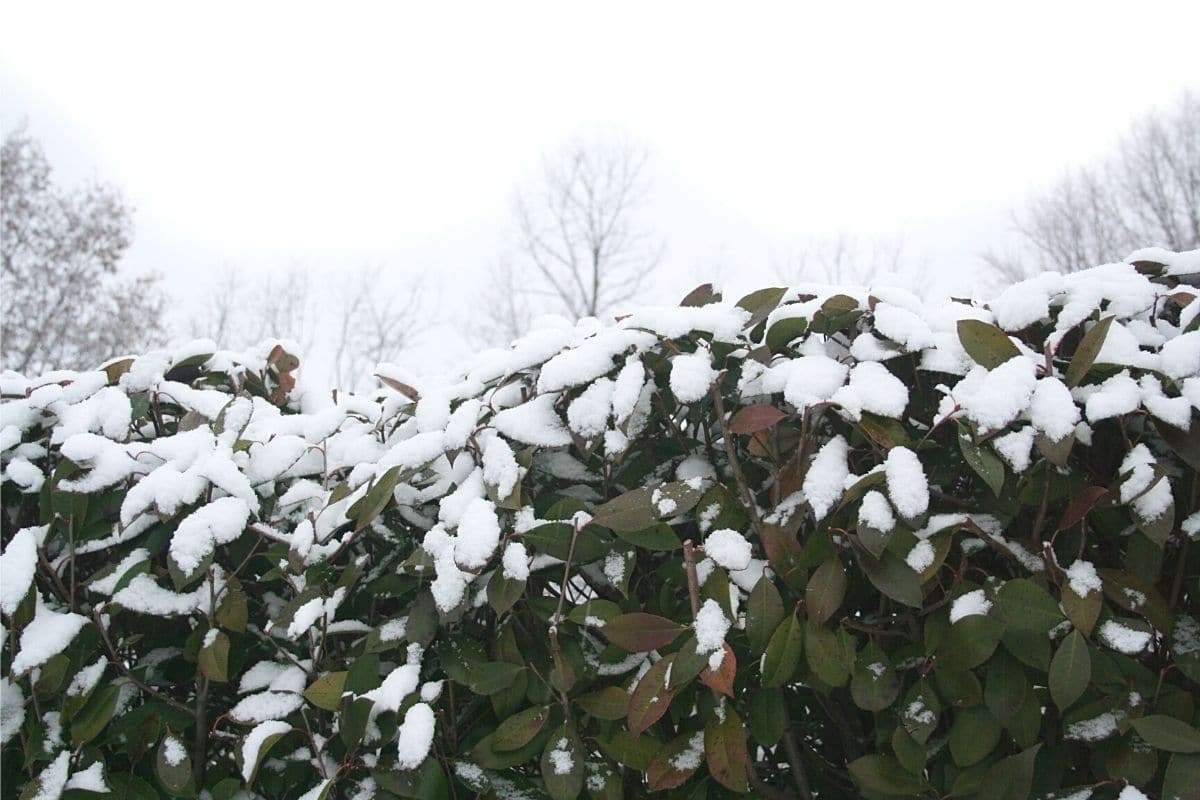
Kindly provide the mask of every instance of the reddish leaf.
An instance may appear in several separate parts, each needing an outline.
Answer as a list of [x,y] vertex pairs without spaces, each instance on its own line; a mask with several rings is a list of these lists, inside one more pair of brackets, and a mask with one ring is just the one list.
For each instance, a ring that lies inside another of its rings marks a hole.
[[749,791],[747,769],[748,758],[745,727],[735,711],[730,704],[725,704],[724,715],[710,721],[705,727],[705,749],[706,761],[710,774],[721,784],[734,792],[744,794]]
[[728,425],[730,432],[737,434],[750,434],[771,428],[783,419],[787,417],[786,413],[773,406],[765,404],[757,404],[744,407],[734,414]]
[[719,667],[715,672],[709,668],[705,668],[700,675],[701,682],[720,693],[733,697],[733,686],[736,675],[737,665],[736,657],[732,648],[729,644],[725,642],[724,647],[725,655]]
[[680,303],[680,306],[689,307],[698,307],[722,301],[722,294],[715,290],[712,283],[705,283],[697,287],[687,294]]
[[1097,506],[1108,493],[1106,488],[1098,486],[1091,486],[1082,490],[1071,499],[1058,526],[1059,531],[1068,528],[1082,521],[1090,511]]
[[675,695],[665,687],[666,674],[674,660],[674,655],[663,658],[649,669],[638,683],[630,699],[627,721],[630,733],[636,737],[646,730],[664,715]]
[[[697,770],[702,762],[702,758],[680,759],[681,755],[688,751],[697,749],[694,745],[702,747],[703,733],[682,733],[658,749],[645,770],[650,790],[655,792],[675,788],[687,781]],[[694,738],[700,741],[693,742]]]
[[667,618],[642,612],[636,612],[617,616],[607,622],[601,631],[610,642],[630,652],[646,652],[664,647],[674,641],[686,627]]

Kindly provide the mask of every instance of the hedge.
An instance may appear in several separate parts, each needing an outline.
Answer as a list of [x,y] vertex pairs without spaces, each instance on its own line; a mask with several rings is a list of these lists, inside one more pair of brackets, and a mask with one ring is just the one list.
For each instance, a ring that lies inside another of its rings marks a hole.
[[610,324],[549,322],[504,350],[487,351],[450,377],[419,379],[382,364],[377,396],[319,395],[296,383],[298,359],[284,342],[238,355],[207,342],[112,361],[96,371],[0,379],[3,519],[0,776],[6,797],[355,798],[883,797],[1200,798],[1200,545],[1200,299],[1200,254],[1150,251],[1078,274],[1040,274],[990,301],[925,303],[904,289],[767,288],[729,304],[705,285],[674,307],[644,309]]

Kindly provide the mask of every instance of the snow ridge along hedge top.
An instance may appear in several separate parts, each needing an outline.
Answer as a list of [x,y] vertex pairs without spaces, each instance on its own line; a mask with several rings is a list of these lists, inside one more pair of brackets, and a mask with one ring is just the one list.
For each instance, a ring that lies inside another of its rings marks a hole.
[[43,799],[110,791],[121,797],[380,797],[613,798],[662,792],[684,797],[1143,797],[1199,797],[1200,565],[1200,291],[1200,254],[1154,251],[1078,274],[1045,274],[1008,289],[993,302],[925,304],[906,290],[762,289],[731,305],[703,286],[677,307],[642,310],[613,324],[549,325],[479,359],[459,377],[419,380],[382,365],[379,397],[340,395],[322,404],[295,389],[296,356],[276,342],[248,354],[218,352],[212,342],[115,361],[95,372],[3,377],[0,428],[4,480],[0,610],[3,614],[0,778],[7,794]]

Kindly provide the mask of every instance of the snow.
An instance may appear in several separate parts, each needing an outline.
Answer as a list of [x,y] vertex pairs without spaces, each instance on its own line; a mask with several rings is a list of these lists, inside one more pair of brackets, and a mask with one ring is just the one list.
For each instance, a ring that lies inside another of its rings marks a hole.
[[1095,717],[1078,721],[1068,724],[1064,733],[1064,739],[1094,742],[1108,738],[1118,733],[1118,720],[1116,712],[1105,712]]
[[718,602],[708,598],[697,614],[694,625],[697,642],[697,652],[704,654],[723,648],[725,636],[730,627],[730,622]]
[[844,385],[849,372],[848,366],[825,355],[802,356],[787,363],[786,383],[783,389],[785,399],[799,410],[817,403],[828,401]]
[[889,532],[895,525],[896,521],[890,505],[883,494],[875,490],[870,490],[863,497],[859,509],[858,520],[860,525],[870,527],[883,532]]
[[1034,362],[1026,356],[1015,356],[992,370],[977,365],[953,388],[952,395],[969,419],[977,425],[981,434],[1004,428],[1029,406],[1036,387],[1036,372]]
[[744,570],[749,566],[752,554],[752,546],[741,533],[728,529],[720,529],[708,534],[703,543],[704,553],[719,566],[732,570]]
[[48,525],[19,529],[12,537],[0,558],[0,609],[5,614],[11,616],[28,592],[37,570],[38,549],[43,543],[48,531]]
[[4,471],[5,477],[21,488],[24,493],[35,493],[39,491],[44,483],[45,477],[41,470],[24,458],[18,457],[10,461]]
[[584,438],[590,438],[601,434],[606,430],[612,407],[612,399],[614,391],[614,381],[603,377],[597,379],[575,399],[569,404],[567,416],[570,429]]
[[613,418],[617,424],[624,424],[629,418],[638,402],[645,380],[645,370],[640,358],[635,356],[627,359],[615,381],[611,401]]
[[1012,468],[1017,473],[1023,472],[1030,466],[1032,449],[1034,445],[1035,435],[1035,429],[1031,427],[1024,427],[1017,431],[995,437],[992,442],[996,451]]
[[244,782],[249,783],[252,773],[260,758],[262,748],[268,738],[284,735],[292,730],[292,726],[285,722],[277,720],[267,720],[256,725],[245,738],[242,744],[242,775]]
[[1128,371],[1123,371],[1103,382],[1096,391],[1092,392],[1087,398],[1085,406],[1086,418],[1092,423],[1105,419],[1130,413],[1138,409],[1141,394],[1139,384],[1129,376]]
[[398,734],[396,768],[402,770],[416,769],[428,755],[433,739],[435,728],[435,715],[428,703],[420,702],[408,709],[403,722],[400,726]]
[[564,737],[559,739],[555,746],[549,753],[549,760],[553,768],[555,774],[560,775],[569,774],[574,767],[574,761],[571,754],[569,740]]
[[688,772],[698,769],[704,758],[704,735],[702,731],[694,734],[689,741],[687,747],[681,752],[670,760],[671,767],[680,772]]
[[1164,394],[1161,383],[1154,375],[1148,374],[1142,376],[1139,380],[1139,386],[1141,390],[1141,402],[1148,412],[1157,418],[1183,430],[1189,430],[1192,410],[1190,401],[1185,397],[1169,397]]
[[510,439],[528,444],[549,447],[565,446],[571,443],[571,437],[553,406],[558,396],[554,394],[541,394],[523,404],[500,411],[491,420],[492,425],[501,433]]
[[1130,628],[1114,620],[1108,620],[1101,625],[1098,632],[1102,641],[1115,650],[1128,655],[1134,655],[1143,651],[1151,641],[1152,635],[1148,632]]
[[284,718],[302,707],[303,699],[300,694],[292,692],[265,691],[249,695],[237,703],[229,712],[230,717],[237,722],[246,723],[257,723]]
[[625,574],[625,557],[619,552],[611,551],[606,555],[603,567],[603,573],[612,586],[620,586],[624,580]]
[[553,392],[590,382],[612,370],[614,366],[614,358],[631,348],[643,349],[655,343],[657,338],[651,334],[639,331],[610,329],[586,339],[575,348],[559,352],[542,365],[537,384],[538,392]]
[[1094,566],[1090,561],[1082,560],[1077,560],[1065,571],[1071,589],[1078,597],[1085,597],[1088,593],[1102,591],[1102,582]]
[[25,719],[24,695],[19,683],[10,682],[9,676],[0,677],[0,746],[6,745],[10,739],[20,731]]
[[717,375],[711,364],[712,357],[707,349],[702,348],[693,353],[675,356],[672,360],[670,379],[671,391],[680,402],[691,403],[702,399],[708,392]]
[[486,565],[499,546],[501,532],[495,505],[491,501],[480,498],[470,501],[459,522],[454,550],[454,558],[459,567],[466,569],[479,569]]
[[1149,800],[1146,794],[1132,784],[1127,784],[1117,796],[1117,800]]
[[1122,503],[1132,503],[1139,518],[1145,522],[1153,522],[1161,517],[1171,508],[1173,501],[1169,482],[1164,476],[1156,482],[1155,459],[1145,444],[1139,443],[1128,452],[1119,469],[1120,474],[1132,473],[1120,486],[1120,499]]
[[509,542],[506,546],[502,557],[503,575],[508,580],[520,581],[527,580],[529,573],[529,561],[525,546],[520,542]]
[[1200,331],[1192,331],[1181,335],[1166,342],[1162,347],[1159,354],[1161,371],[1177,381],[1200,373]]
[[879,333],[904,347],[908,351],[917,351],[934,345],[933,335],[928,324],[910,310],[882,301],[877,303],[874,309],[875,328]]
[[879,362],[858,363],[851,371],[849,383],[836,391],[830,399],[841,407],[843,413],[855,422],[861,418],[862,413],[867,412],[890,418],[900,418],[908,404],[909,397],[907,386]]
[[1187,536],[1193,540],[1200,538],[1200,509],[1187,517],[1181,524],[1181,529]]
[[918,456],[911,450],[902,446],[896,446],[889,451],[885,464],[886,485],[893,505],[902,516],[909,519],[917,518],[928,509],[929,499],[928,483]]
[[916,573],[921,573],[933,564],[935,559],[935,552],[932,546],[928,540],[919,540],[906,556],[906,562]]
[[41,665],[58,653],[65,651],[74,638],[88,621],[86,617],[75,613],[59,613],[53,611],[43,603],[39,597],[35,617],[21,633],[19,649],[11,662],[11,674],[21,675],[33,668]]
[[[189,614],[196,609],[201,601],[201,593],[206,587],[184,594],[179,594],[159,586],[148,574],[139,574],[132,579],[130,583],[113,596],[114,602],[129,610],[156,616],[172,616]],[[207,591],[203,592],[207,600]]]
[[104,779],[102,763],[98,761],[92,763],[87,769],[75,772],[69,779],[65,785],[63,790],[69,790],[73,789],[97,793],[108,793],[112,791]]
[[992,603],[987,598],[983,589],[978,589],[966,593],[956,598],[953,603],[950,612],[950,621],[952,625],[965,617],[976,615],[987,615],[992,607]]
[[29,800],[58,800],[68,780],[70,752],[64,750],[37,775],[38,791],[27,799]]
[[187,751],[179,740],[172,736],[167,736],[163,742],[163,756],[165,761],[172,766],[176,766],[182,763],[187,757]]
[[812,461],[807,472],[802,486],[802,490],[818,521],[822,519],[833,509],[844,493],[844,483],[849,471],[847,460],[848,445],[844,437],[838,436],[824,444]]
[[496,487],[497,496],[503,499],[510,496],[520,478],[520,468],[508,443],[498,436],[493,436],[485,445],[482,458],[483,478],[486,483]]
[[433,704],[440,696],[443,690],[444,680],[438,680],[436,681],[430,681],[422,684],[420,691],[421,700],[426,703]]
[[95,688],[103,674],[109,662],[107,656],[101,656],[98,660],[90,665],[76,672],[66,690],[66,697],[77,697],[86,696]]
[[232,542],[243,532],[249,519],[250,510],[244,500],[236,497],[226,497],[215,500],[192,513],[180,522],[171,540],[170,547],[171,557],[186,576],[192,574],[214,550],[215,546]]
[[704,331],[713,334],[714,340],[730,342],[736,341],[751,317],[750,312],[740,307],[720,304],[711,304],[703,306],[668,306],[636,309],[622,324],[628,327],[644,328],[667,338],[680,338],[693,331]]

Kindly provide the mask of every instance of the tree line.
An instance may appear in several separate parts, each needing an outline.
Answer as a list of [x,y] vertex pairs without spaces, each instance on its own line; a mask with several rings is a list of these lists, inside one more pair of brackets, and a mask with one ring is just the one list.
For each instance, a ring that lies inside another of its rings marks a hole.
[[[3,320],[0,366],[31,374],[51,368],[79,368],[163,342],[168,334],[163,319],[168,297],[159,275],[127,275],[120,266],[133,237],[133,209],[115,185],[95,180],[71,189],[57,184],[40,143],[23,126],[6,135],[1,155],[3,211]],[[615,313],[631,302],[663,261],[665,243],[645,218],[651,187],[648,148],[629,139],[579,139],[544,157],[537,177],[513,192],[511,242],[502,249],[473,305],[468,334],[477,345],[505,344],[528,327],[535,313],[556,313],[571,319]],[[1065,170],[1053,184],[1031,194],[1012,214],[1013,245],[980,253],[980,266],[1002,283],[1016,282],[1034,270],[1069,272],[1122,258],[1137,247],[1153,244],[1177,251],[1200,248],[1200,96],[1189,89],[1169,108],[1151,111],[1135,122],[1106,157]],[[437,304],[433,288],[420,282],[394,285],[384,264],[334,272],[322,283],[301,267],[245,278],[229,267],[209,286],[202,306],[185,325],[188,335],[212,338],[222,345],[251,344],[269,336],[289,337],[309,352],[321,327],[332,334],[332,367],[336,384],[350,389],[351,376],[367,375],[372,364],[396,359],[430,324],[426,308]],[[841,236],[811,240],[775,267],[781,280],[863,283],[883,270],[921,276],[924,267],[901,244]]]

